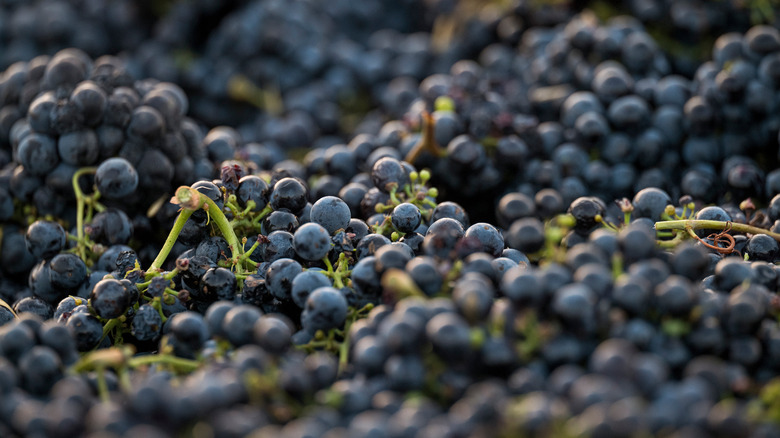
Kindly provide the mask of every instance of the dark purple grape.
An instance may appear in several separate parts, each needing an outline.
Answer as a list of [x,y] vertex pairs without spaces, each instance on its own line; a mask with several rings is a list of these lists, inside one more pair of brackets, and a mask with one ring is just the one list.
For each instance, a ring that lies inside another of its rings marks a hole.
[[[732,219],[731,215],[722,208],[717,206],[709,206],[703,208],[696,213],[696,219],[699,220],[727,221],[731,221]],[[712,230],[699,229],[694,231],[699,237],[703,238],[712,233]]]
[[266,284],[270,293],[279,300],[287,300],[291,299],[292,287],[294,279],[302,272],[302,267],[297,261],[290,259],[283,258],[275,261],[269,266],[266,275]]
[[237,280],[235,274],[231,271],[225,268],[219,267],[211,268],[204,273],[199,282],[202,294],[209,300],[233,300],[236,294]]
[[313,270],[308,270],[299,274],[293,279],[292,284],[291,295],[293,300],[298,307],[304,308],[306,300],[312,291],[320,287],[332,286],[331,282],[326,275],[321,272]]
[[326,229],[320,225],[312,222],[302,225],[295,231],[293,243],[298,256],[307,261],[314,261],[319,260],[327,256],[331,249],[332,245],[330,235]]
[[667,205],[671,204],[671,199],[667,193],[662,190],[655,188],[648,188],[638,191],[632,201],[635,217],[647,217],[654,221],[659,221]]
[[602,201],[594,197],[581,197],[572,202],[569,208],[569,213],[573,215],[576,221],[575,229],[581,232],[589,232],[598,224],[596,221],[596,216],[604,216],[606,213],[606,208]]
[[748,240],[745,250],[750,260],[774,262],[780,249],[777,241],[768,235],[764,234],[756,234],[751,237]]
[[64,163],[70,164],[76,166],[86,166],[94,164],[99,156],[99,151],[97,135],[92,129],[83,129],[76,131],[70,132],[60,136],[57,143],[58,152],[61,159]]
[[60,323],[53,321],[44,321],[39,330],[39,336],[41,345],[48,347],[56,352],[63,364],[70,365],[76,362],[79,358],[78,352],[75,341],[70,332],[64,323]]
[[365,185],[357,183],[349,183],[340,188],[338,195],[347,205],[349,207],[351,216],[356,217],[361,217],[362,214],[360,204],[368,190]]
[[422,220],[422,216],[418,207],[410,203],[402,203],[394,207],[390,216],[395,229],[403,233],[411,233],[419,226]]
[[447,258],[451,256],[457,244],[464,235],[465,231],[461,223],[457,220],[445,217],[437,220],[430,225],[423,244],[423,250],[426,255]]
[[347,314],[347,302],[343,295],[336,289],[332,287],[322,287],[312,291],[307,300],[301,318],[301,322],[305,330],[313,333],[318,330],[322,330],[326,331],[332,328],[340,327],[345,321]]
[[426,295],[431,296],[436,295],[440,290],[444,282],[444,279],[437,269],[434,259],[424,256],[417,256],[409,261],[406,265],[405,269],[418,286]]
[[95,215],[92,221],[86,228],[87,233],[94,241],[108,245],[120,245],[127,244],[133,236],[133,226],[132,222],[126,213],[122,210],[114,208],[109,208]]
[[454,202],[449,201],[445,201],[440,203],[435,207],[431,216],[430,223],[433,223],[442,218],[449,218],[457,220],[465,228],[469,226],[469,219],[468,214],[462,206]]
[[158,339],[161,333],[162,325],[163,325],[161,317],[157,309],[148,304],[143,304],[136,311],[131,324],[131,332],[134,337],[141,341],[152,341]]
[[103,326],[97,318],[88,313],[77,311],[78,306],[68,319],[66,324],[76,341],[77,348],[79,352],[83,352],[92,350],[102,338],[103,330]]
[[234,346],[238,347],[249,344],[254,342],[254,327],[256,322],[259,321],[263,314],[259,308],[249,305],[240,305],[232,308],[226,313],[222,323],[222,331],[226,334],[228,339]]
[[48,347],[39,345],[34,347],[19,358],[19,365],[22,379],[21,383],[23,388],[30,393],[35,395],[42,396],[48,394],[53,384],[59,380],[63,374],[63,365],[61,360],[55,351]]
[[[220,209],[224,207],[224,202],[222,193],[219,187],[211,181],[199,181],[191,185],[191,188],[198,190],[200,193],[205,195],[215,203]],[[206,211],[198,209],[192,213],[192,218],[197,224],[205,225],[208,219]]]
[[282,178],[274,184],[273,189],[270,195],[269,203],[274,210],[284,209],[294,214],[299,214],[306,205],[308,196],[308,190],[305,184],[299,180],[294,178]]
[[29,296],[21,299],[14,303],[14,311],[19,315],[25,314],[32,315],[41,320],[47,320],[53,317],[54,309],[50,303],[39,297],[35,296]]
[[389,269],[404,269],[406,265],[414,256],[413,252],[406,245],[396,242],[384,245],[374,253],[375,263],[375,269],[380,276]]
[[262,315],[255,323],[253,328],[254,338],[255,342],[265,350],[272,353],[277,354],[283,353],[292,345],[291,340],[292,332],[290,326],[282,319],[278,317]]
[[371,176],[373,182],[376,188],[385,193],[390,193],[393,187],[400,191],[403,190],[404,186],[410,183],[409,176],[399,160],[390,157],[386,157],[378,160],[372,167]]
[[103,279],[95,285],[89,298],[91,306],[99,317],[106,319],[111,319],[116,318],[124,314],[127,309],[132,303],[132,298],[128,290],[119,280],[111,279]]
[[49,264],[49,277],[52,286],[64,291],[69,294],[73,294],[87,278],[87,268],[85,264],[77,255],[69,253],[59,254],[52,258]]
[[61,225],[55,222],[39,220],[28,226],[25,238],[27,249],[36,259],[50,258],[57,254],[64,248],[66,240],[66,234]]
[[187,311],[175,314],[170,322],[170,332],[178,342],[191,352],[196,352],[200,350],[209,337],[209,327],[207,326],[203,316],[198,313],[190,311]]
[[248,200],[254,201],[255,205],[252,211],[260,211],[264,209],[268,202],[269,189],[268,185],[264,180],[257,176],[251,175],[243,176],[239,181],[238,188],[236,191],[236,196],[241,207],[246,208]]
[[120,199],[133,193],[138,185],[138,174],[133,166],[125,159],[116,157],[105,160],[97,168],[95,176],[95,183],[102,196],[104,196],[108,199]]
[[265,234],[270,234],[276,231],[283,231],[293,233],[296,231],[300,223],[298,217],[289,211],[277,210],[272,212],[263,219],[262,230]]
[[352,269],[351,276],[352,285],[355,291],[367,297],[378,297],[382,291],[379,274],[375,271],[375,264],[376,258],[372,255],[366,255],[359,260]]
[[267,239],[256,252],[262,255],[262,260],[266,262],[271,263],[281,258],[292,258],[295,256],[294,241],[294,235],[289,232],[280,230],[278,231],[274,231],[268,234]]
[[483,249],[481,250],[495,257],[500,255],[504,248],[504,239],[501,233],[492,225],[488,223],[481,222],[471,225],[465,232],[464,239],[475,239]]
[[45,176],[59,164],[60,160],[57,150],[57,144],[53,138],[46,135],[33,132],[23,138],[19,144],[17,153],[19,162],[32,174],[38,176]]
[[347,204],[339,198],[334,196],[326,196],[317,200],[312,206],[310,214],[310,218],[311,222],[321,225],[330,235],[341,229],[345,229],[349,224],[351,217],[351,213]]
[[84,125],[89,126],[94,126],[99,124],[102,120],[107,104],[107,97],[106,92],[95,83],[90,81],[82,81],[73,91],[70,97],[70,101],[83,120]]

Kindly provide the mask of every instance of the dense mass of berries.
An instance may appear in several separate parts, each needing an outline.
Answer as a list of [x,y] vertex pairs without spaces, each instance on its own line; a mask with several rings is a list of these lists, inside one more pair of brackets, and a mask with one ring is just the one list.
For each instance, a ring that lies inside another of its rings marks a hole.
[[[696,36],[705,33],[684,7],[702,8],[716,37],[710,61],[692,67],[649,35],[666,14],[661,1],[626,2],[636,14],[602,21],[587,10],[517,1],[460,23],[471,2],[334,2],[203,2],[174,3],[142,43],[110,37],[103,47],[58,48],[49,37],[28,46],[25,12],[48,16],[63,7],[91,22],[67,1],[10,9],[11,31],[0,30],[0,41],[36,54],[9,65],[0,78],[0,436],[428,437],[547,436],[776,436],[780,431],[780,269],[780,32],[772,25],[747,26],[740,14],[722,14],[735,4],[676,3],[669,11],[674,29]],[[367,92],[378,109],[348,124],[342,114],[345,94]],[[185,70],[172,54],[188,50],[194,58]],[[112,32],[141,18],[128,14]],[[433,50],[444,34],[446,49]],[[122,56],[98,56],[125,48]],[[370,17],[363,28],[352,21]]]

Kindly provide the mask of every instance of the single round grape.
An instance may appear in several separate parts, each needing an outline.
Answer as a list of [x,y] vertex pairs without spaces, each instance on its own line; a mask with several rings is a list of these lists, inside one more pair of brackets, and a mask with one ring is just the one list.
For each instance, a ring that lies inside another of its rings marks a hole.
[[399,231],[403,233],[411,233],[419,226],[422,220],[422,216],[418,207],[410,203],[401,203],[394,208],[391,214],[392,225]]
[[339,198],[334,196],[325,196],[316,201],[312,206],[310,214],[311,221],[320,225],[326,229],[329,234],[333,234],[340,229],[345,229],[349,224],[351,217],[351,213],[347,204]]
[[106,160],[99,165],[96,171],[95,178],[95,183],[102,196],[108,199],[119,199],[125,196],[132,194],[138,186],[138,174],[133,165],[124,158],[114,157]]
[[305,307],[301,317],[301,321],[304,328],[310,332],[315,332],[318,330],[328,330],[332,328],[340,327],[346,319],[348,306],[345,297],[336,289],[332,287],[321,287],[312,291],[307,300]]
[[302,258],[309,261],[319,260],[326,257],[332,246],[330,235],[326,229],[317,223],[311,222],[299,227],[295,232],[293,237],[293,241],[296,253]]

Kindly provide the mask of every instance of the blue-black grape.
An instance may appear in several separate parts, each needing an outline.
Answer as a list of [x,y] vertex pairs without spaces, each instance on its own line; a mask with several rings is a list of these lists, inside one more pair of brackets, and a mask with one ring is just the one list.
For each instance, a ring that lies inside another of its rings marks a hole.
[[39,220],[30,225],[27,229],[25,240],[28,251],[37,259],[48,258],[52,257],[58,253],[64,248],[66,239],[66,234],[61,225],[55,222]]
[[343,295],[336,289],[332,287],[327,286],[315,289],[308,296],[301,318],[301,322],[303,326],[307,331],[312,332],[319,330],[327,330],[341,326],[345,321],[347,314],[347,302]]
[[126,160],[122,158],[111,158],[102,162],[98,167],[95,174],[95,184],[102,195],[109,199],[120,199],[131,194],[138,187],[138,174],[133,166]]
[[95,310],[96,314],[102,318],[107,319],[117,318],[122,315],[132,303],[132,298],[129,291],[125,287],[119,280],[111,279],[103,279],[95,285],[89,298],[91,307]]
[[240,206],[246,208],[248,200],[254,201],[255,205],[253,209],[255,211],[261,211],[267,205],[268,201],[269,188],[267,183],[262,179],[257,176],[252,175],[248,175],[240,178],[236,196]]
[[410,203],[402,203],[394,207],[390,217],[395,228],[395,229],[403,233],[411,233],[419,226],[422,220],[422,216],[418,207]]
[[50,281],[53,287],[58,288],[69,293],[75,292],[78,288],[87,278],[87,268],[84,262],[74,254],[65,253],[59,254],[52,258],[49,264],[49,273]]
[[331,282],[326,275],[321,272],[314,270],[307,270],[295,276],[292,282],[291,296],[296,305],[303,309],[307,299],[313,290],[322,287],[331,286]]
[[293,178],[282,178],[274,184],[273,188],[270,195],[269,203],[274,210],[284,209],[294,214],[300,213],[306,205],[308,193],[308,189],[304,183],[297,179]]
[[317,223],[312,222],[300,226],[295,232],[293,236],[293,243],[295,250],[299,257],[309,261],[319,260],[327,256],[331,249],[332,245],[329,232],[322,226]]
[[324,196],[317,200],[312,206],[310,214],[311,221],[320,225],[330,234],[334,234],[337,230],[344,229],[348,226],[351,218],[351,212],[349,207],[344,201],[337,197],[333,196]]
[[270,293],[279,300],[287,300],[291,299],[292,287],[294,279],[302,272],[302,266],[295,260],[287,258],[283,258],[275,261],[269,265],[266,274],[266,284]]
[[220,267],[216,267],[207,270],[200,279],[199,283],[203,296],[210,300],[231,300],[235,297],[237,284],[236,276],[228,269]]
[[134,337],[141,341],[149,341],[156,340],[160,335],[163,323],[159,312],[149,304],[142,304],[136,311],[131,324],[131,332]]

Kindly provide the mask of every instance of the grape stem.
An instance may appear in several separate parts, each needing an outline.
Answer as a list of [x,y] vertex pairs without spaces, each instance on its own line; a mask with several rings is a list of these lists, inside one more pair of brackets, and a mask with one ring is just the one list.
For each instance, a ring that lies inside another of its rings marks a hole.
[[423,151],[427,151],[438,157],[442,157],[446,155],[446,150],[439,146],[435,140],[435,133],[434,129],[435,125],[435,121],[433,117],[429,112],[426,111],[421,114],[422,122],[422,134],[420,139],[412,148],[405,157],[404,161],[405,161],[413,165]]
[[201,364],[198,361],[186,359],[167,354],[156,354],[152,355],[137,356],[127,360],[128,367],[135,368],[147,365],[156,364],[166,364],[171,366],[180,371],[186,372],[193,371],[199,368]]
[[325,275],[333,279],[333,283],[335,288],[340,289],[344,287],[343,278],[349,274],[347,270],[347,263],[345,254],[341,253],[337,262],[337,266],[335,270],[332,264],[326,255],[322,260],[326,266],[327,270]]
[[77,201],[77,213],[76,217],[77,223],[77,242],[78,254],[83,261],[87,262],[86,253],[86,247],[84,243],[84,210],[87,203],[87,197],[80,188],[78,181],[81,176],[88,174],[94,174],[98,168],[94,167],[86,167],[80,169],[75,172],[72,178],[72,185]]
[[754,234],[765,234],[780,242],[780,234],[772,232],[768,230],[745,224],[724,221],[704,220],[673,220],[669,221],[662,221],[654,223],[656,231],[671,230],[676,230],[689,232],[698,229],[725,230],[730,226],[732,230],[739,233]]
[[155,259],[150,266],[147,272],[148,275],[161,269],[162,265],[169,254],[186,222],[192,214],[194,210],[182,209],[173,226],[162,248]]
[[102,402],[107,403],[110,401],[110,395],[105,375],[105,366],[98,366],[96,370],[97,374],[97,383],[98,391],[100,398]]
[[215,202],[206,196],[201,196],[198,191],[187,186],[180,186],[171,202],[181,205],[182,209],[160,252],[151,265],[148,271],[158,271],[169,254],[186,222],[194,211],[201,208],[207,211],[209,216],[216,224],[231,249],[232,257],[231,262],[236,266],[237,272],[242,273],[241,258],[243,248],[227,218]]

